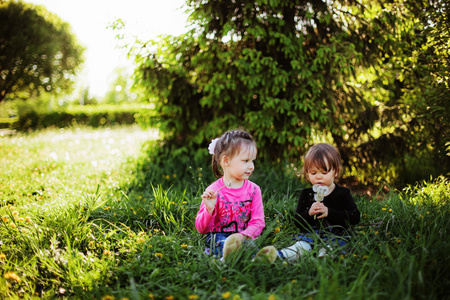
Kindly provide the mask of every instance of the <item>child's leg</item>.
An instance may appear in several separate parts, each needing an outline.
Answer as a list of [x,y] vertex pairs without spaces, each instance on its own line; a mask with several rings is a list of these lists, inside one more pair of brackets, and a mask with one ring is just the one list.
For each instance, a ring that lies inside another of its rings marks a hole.
[[307,242],[303,241],[299,241],[287,248],[280,250],[278,250],[278,256],[283,259],[286,259],[291,262],[295,261],[300,257],[306,252],[310,252],[312,248],[310,244]]
[[210,253],[218,258],[222,257],[224,245],[226,240],[231,234],[225,233],[211,233],[207,236],[206,240],[206,244],[209,249],[210,247]]

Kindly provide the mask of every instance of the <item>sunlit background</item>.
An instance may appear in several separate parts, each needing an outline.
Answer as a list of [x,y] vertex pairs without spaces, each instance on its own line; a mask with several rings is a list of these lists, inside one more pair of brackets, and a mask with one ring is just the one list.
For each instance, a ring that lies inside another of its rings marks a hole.
[[118,43],[115,37],[116,33],[109,27],[114,21],[121,19],[125,24],[125,33],[130,36],[135,36],[142,40],[147,40],[155,38],[159,35],[164,34],[178,35],[184,32],[187,21],[183,0],[160,1],[156,0],[131,0],[127,1],[115,0],[86,0],[72,1],[50,0],[29,0],[30,3],[45,6],[47,10],[59,16],[62,20],[71,24],[73,31],[82,45],[86,47],[84,68],[81,73],[79,85],[89,88],[89,96],[103,97],[108,89],[112,74],[116,68],[121,67],[132,69],[132,62],[128,59],[124,50],[117,47]]

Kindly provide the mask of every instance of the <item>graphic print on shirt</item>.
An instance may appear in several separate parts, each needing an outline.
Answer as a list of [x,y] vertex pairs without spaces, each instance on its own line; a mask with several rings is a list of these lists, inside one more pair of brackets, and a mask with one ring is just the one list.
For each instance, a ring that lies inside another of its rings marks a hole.
[[220,201],[218,203],[218,212],[217,216],[219,228],[216,228],[221,232],[239,232],[246,229],[251,218],[251,210],[252,202],[255,191],[252,192],[252,193],[246,196],[244,201],[231,201],[226,199],[221,195],[219,194]]

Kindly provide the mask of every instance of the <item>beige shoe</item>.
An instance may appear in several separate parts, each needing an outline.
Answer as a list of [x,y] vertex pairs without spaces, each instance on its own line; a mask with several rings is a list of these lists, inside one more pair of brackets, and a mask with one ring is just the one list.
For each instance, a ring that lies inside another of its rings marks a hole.
[[223,251],[223,257],[225,261],[227,258],[228,257],[234,256],[234,255],[240,248],[242,244],[242,242],[241,238],[234,234],[231,234],[225,241]]
[[254,261],[266,262],[273,263],[276,259],[278,255],[276,248],[273,246],[267,246],[263,248],[255,255]]

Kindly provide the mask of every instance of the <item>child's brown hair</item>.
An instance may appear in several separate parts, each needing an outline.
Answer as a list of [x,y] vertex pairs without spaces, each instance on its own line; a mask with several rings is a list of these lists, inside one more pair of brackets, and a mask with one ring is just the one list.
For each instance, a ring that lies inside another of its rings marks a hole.
[[306,154],[304,159],[303,174],[305,178],[309,180],[308,175],[308,170],[314,167],[328,171],[334,168],[336,178],[338,178],[341,172],[342,168],[341,161],[341,157],[339,151],[333,146],[329,144],[324,143],[320,143],[311,147]]

